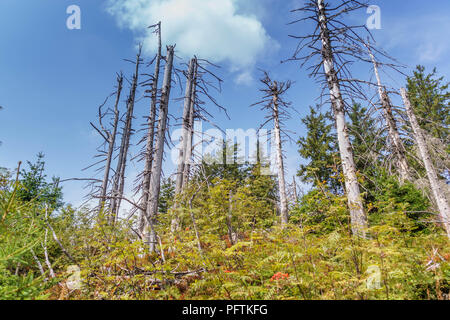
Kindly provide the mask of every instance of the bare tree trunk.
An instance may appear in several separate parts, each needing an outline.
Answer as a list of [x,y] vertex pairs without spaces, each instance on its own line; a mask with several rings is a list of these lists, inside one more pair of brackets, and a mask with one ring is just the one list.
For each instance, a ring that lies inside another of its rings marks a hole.
[[354,161],[352,148],[348,134],[348,130],[345,119],[344,103],[336,71],[334,67],[333,55],[324,4],[323,0],[318,0],[319,23],[321,31],[320,35],[322,44],[322,50],[323,66],[327,81],[330,93],[330,97],[333,108],[335,118],[341,161],[342,163],[349,209],[351,217],[352,230],[353,234],[360,236],[365,237],[366,233],[366,229],[368,225],[367,218],[363,205],[356,173],[356,167]]
[[189,134],[190,116],[190,110],[192,106],[191,99],[192,101],[192,94],[195,66],[196,62],[194,57],[189,63],[189,67],[186,85],[186,89],[184,101],[184,105],[182,121],[182,135],[180,139],[181,141],[181,147],[179,151],[178,162],[175,191],[175,196],[179,195],[182,191],[183,185],[183,176],[186,158]]
[[232,224],[233,200],[232,192],[230,189],[229,194],[229,208],[227,218],[226,220],[228,233],[229,240],[232,246],[236,244],[235,240],[234,233],[232,226]]
[[[286,225],[288,222],[288,202],[287,198],[286,189],[285,177],[283,156],[282,149],[281,132],[279,118],[278,100],[278,96],[275,94],[273,97],[273,107],[274,129],[275,141],[276,149],[278,181],[280,201],[280,209],[281,221],[282,225]],[[274,87],[277,88],[277,83],[274,81]]]
[[56,233],[53,228],[47,220],[46,223],[49,229],[51,230],[53,238],[57,243],[64,254],[68,257],[71,262],[76,264],[76,261],[64,247],[57,236]]
[[45,238],[44,243],[41,243],[41,245],[44,251],[45,262],[49,270],[49,271],[51,278],[55,278],[56,277],[53,269],[49,259],[47,247],[48,232],[48,228],[46,228],[45,234]]
[[192,203],[196,195],[196,193],[200,190],[197,190],[194,194],[189,201],[190,214],[192,221],[196,237],[197,241],[197,245],[200,253],[202,253],[202,247],[199,232],[198,230],[194,212]]
[[124,195],[125,178],[126,178],[125,174],[126,170],[128,153],[130,144],[130,139],[133,131],[132,126],[132,121],[134,117],[134,109],[136,93],[137,88],[138,84],[139,73],[140,57],[141,51],[139,48],[139,53],[136,60],[136,67],[133,82],[130,94],[128,105],[128,111],[125,128],[126,128],[125,135],[126,133],[126,137],[124,140],[124,148],[122,152],[123,158],[122,164],[120,172],[120,177],[119,194],[120,196],[117,200],[117,208],[114,212],[113,223],[115,222],[119,213],[120,206],[122,198]]
[[423,134],[413,110],[407,93],[405,88],[401,88],[401,93],[405,106],[407,115],[408,115],[414,134],[415,139],[417,143],[421,157],[423,161],[434,197],[440,212],[440,219],[445,228],[448,237],[450,238],[450,207],[445,194],[440,186],[438,178],[431,159],[429,153]]
[[410,180],[409,168],[406,157],[406,150],[398,132],[397,124],[392,112],[392,105],[389,97],[385,89],[382,85],[378,69],[378,64],[375,59],[375,58],[370,49],[370,47],[368,47],[370,57],[373,63],[378,85],[378,91],[384,113],[385,120],[388,128],[388,131],[397,163],[397,170],[400,176],[400,181],[402,182]]
[[41,274],[44,278],[44,281],[47,281],[47,278],[45,276],[45,272],[42,265],[40,261],[36,255],[33,249],[30,249],[30,250],[32,254],[33,258],[35,261]]
[[167,122],[168,110],[171,86],[174,52],[174,46],[167,46],[167,59],[165,67],[165,71],[160,104],[159,118],[158,123],[158,128],[155,147],[155,156],[152,166],[149,190],[149,199],[147,204],[146,221],[148,225],[144,232],[145,240],[148,244],[151,252],[155,252],[157,243],[156,234],[154,227],[157,214],[160,189],[160,183],[166,132],[167,128]]
[[[178,208],[179,202],[179,196],[182,192],[184,184],[183,182],[185,165],[186,165],[186,158],[188,143],[189,136],[190,112],[192,105],[191,101],[192,97],[192,93],[196,60],[195,58],[190,60],[188,69],[185,92],[183,113],[182,118],[182,135],[180,138],[180,147],[178,159],[178,163],[176,175],[175,194],[175,198],[174,209]],[[176,210],[175,210],[174,215],[175,215],[171,223],[171,228],[172,232],[178,231],[179,227],[179,219]]]
[[[281,126],[283,118],[290,118],[289,114],[290,102],[284,101],[283,96],[291,86],[291,81],[283,82],[272,81],[268,73],[264,71],[264,77],[260,80],[264,87],[265,88],[259,90],[264,93],[264,99],[252,105],[263,105],[263,109],[267,109],[271,112],[265,124],[272,120],[273,120],[274,131],[273,140],[271,139],[272,149],[275,149],[279,195],[279,209],[282,228],[288,223],[289,214],[288,211],[288,200],[286,186],[282,145],[282,137]],[[259,140],[257,140],[257,163],[260,163],[260,150]]]
[[112,195],[112,202],[110,219],[110,223],[114,224],[119,213],[121,201],[123,196],[125,181],[125,173],[132,129],[132,121],[134,114],[135,97],[138,83],[141,50],[140,46],[136,59],[134,76],[127,103],[127,113],[124,128],[123,126],[122,141],[119,156],[114,184],[115,191]]
[[113,130],[111,134],[107,131],[108,145],[108,152],[104,172],[104,177],[102,183],[101,192],[99,202],[99,207],[101,211],[104,206],[105,200],[106,202],[106,197],[112,160],[114,151],[119,119],[119,113],[118,106],[120,99],[122,89],[123,81],[123,76],[121,73],[117,78],[118,85],[114,110],[114,115]]
[[[145,158],[145,167],[143,175],[141,208],[146,208],[149,196],[149,189],[154,151],[153,149],[154,143],[156,112],[159,78],[162,53],[161,28],[161,21],[158,24],[158,49],[155,64],[155,68],[151,92],[151,99],[150,116],[148,120],[148,127]],[[145,219],[146,213],[143,209],[141,213],[139,229],[141,235],[143,234],[145,225]]]
[[196,87],[197,79],[198,65],[196,60],[193,79],[193,84],[190,103],[191,103],[189,117],[189,126],[186,150],[185,159],[185,164],[183,172],[183,188],[186,186],[189,180],[190,168],[192,160],[193,145],[194,127],[195,108],[196,98]]
[[297,203],[299,199],[298,200],[297,186],[295,178],[295,176],[293,176],[293,199],[295,203]]
[[48,206],[46,206],[45,217],[45,222],[48,228],[52,233],[53,238],[55,241],[59,246],[63,253],[68,257],[71,262],[75,264],[77,263],[76,261],[65,248],[62,244],[57,235],[55,231],[51,225],[48,219]]

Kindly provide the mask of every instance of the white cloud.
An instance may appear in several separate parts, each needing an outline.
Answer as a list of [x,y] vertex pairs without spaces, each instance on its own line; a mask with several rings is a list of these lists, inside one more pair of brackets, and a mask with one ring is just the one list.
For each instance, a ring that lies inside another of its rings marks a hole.
[[186,58],[194,55],[216,62],[229,62],[233,68],[240,69],[247,68],[254,65],[256,59],[264,52],[266,47],[271,40],[262,24],[255,15],[238,13],[238,2],[247,0],[109,0],[107,7],[108,12],[115,17],[121,27],[128,28],[136,33],[139,40],[144,40],[144,48],[147,53],[153,53],[156,48],[156,38],[146,26],[162,21],[162,30],[163,42],[167,44],[176,44],[177,54]]
[[254,80],[253,76],[252,76],[251,72],[248,71],[244,71],[237,76],[235,80],[235,83],[239,85],[248,85],[248,86],[252,84]]

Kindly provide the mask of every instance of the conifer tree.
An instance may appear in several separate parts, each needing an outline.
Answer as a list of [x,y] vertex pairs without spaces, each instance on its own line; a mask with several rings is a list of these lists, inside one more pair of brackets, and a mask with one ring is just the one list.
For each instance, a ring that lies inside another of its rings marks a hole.
[[335,192],[339,189],[339,185],[337,179],[332,178],[336,173],[334,169],[337,160],[336,153],[336,138],[332,131],[333,127],[331,121],[331,116],[329,112],[325,113],[321,112],[318,105],[316,108],[310,107],[310,114],[301,120],[306,127],[307,133],[306,137],[300,137],[297,143],[299,150],[299,154],[305,159],[310,161],[306,164],[301,164],[297,174],[303,182],[311,183],[315,186],[324,182]]
[[161,214],[166,214],[173,203],[175,195],[175,185],[173,180],[169,178],[167,179],[163,179],[161,186],[160,196],[158,204],[158,212]]
[[348,113],[349,123],[349,134],[354,155],[356,168],[358,173],[364,199],[369,202],[377,201],[374,197],[377,189],[376,183],[377,179],[383,171],[382,166],[384,157],[383,152],[383,147],[385,147],[385,142],[387,138],[385,133],[377,127],[376,119],[371,116],[369,111],[366,107],[362,107],[360,103],[353,102]]
[[249,166],[243,163],[242,159],[238,159],[238,153],[240,147],[237,143],[226,142],[222,141],[222,148],[220,154],[212,155],[207,155],[203,158],[202,163],[203,176],[208,178],[209,182],[216,178],[229,180],[241,183],[248,177]]
[[378,134],[375,119],[371,117],[367,109],[360,104],[354,102],[351,107],[348,113],[349,120],[349,133],[355,157],[355,162],[357,170],[361,173],[365,173],[366,171],[370,170],[377,164],[380,151],[382,147],[381,139],[378,139]]
[[62,197],[62,190],[57,183],[58,179],[54,177],[50,183],[46,180],[45,168],[44,153],[38,153],[36,162],[34,163],[27,161],[29,169],[23,169],[20,173],[21,178],[20,181],[24,188],[19,189],[17,193],[18,199],[25,202],[34,201],[39,204],[47,205],[53,208],[57,209],[63,206]]
[[[407,92],[414,114],[415,114],[425,140],[426,140],[430,158],[435,168],[440,179],[450,180],[449,170],[450,162],[449,156],[450,150],[450,107],[450,92],[448,89],[448,83],[444,83],[443,77],[438,78],[436,68],[430,73],[426,73],[425,67],[418,65],[412,76],[407,79]],[[426,175],[424,169],[421,163],[417,162],[417,158],[413,157],[411,162],[416,171],[421,174]],[[407,146],[410,150],[414,148],[409,140]],[[409,125],[406,129],[412,136],[412,130]],[[411,124],[409,120],[406,121]]]
[[[450,91],[448,91],[449,83],[443,83],[443,77],[437,78],[437,72],[435,68],[430,74],[425,74],[425,67],[418,65],[413,76],[408,78],[407,83],[408,96],[414,112],[418,120],[420,127],[432,136],[441,140],[442,142],[448,142],[449,137],[450,113]],[[450,151],[449,143],[447,143],[447,152]]]

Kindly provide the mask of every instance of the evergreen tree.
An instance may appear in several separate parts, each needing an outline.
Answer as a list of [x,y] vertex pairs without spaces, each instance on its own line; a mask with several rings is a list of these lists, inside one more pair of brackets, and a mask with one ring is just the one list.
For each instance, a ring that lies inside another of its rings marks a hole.
[[305,159],[309,160],[308,164],[300,166],[297,174],[303,182],[312,183],[315,187],[325,182],[330,188],[336,192],[340,189],[338,181],[335,177],[337,172],[337,164],[338,160],[336,146],[336,137],[332,132],[333,126],[330,120],[331,116],[328,112],[324,114],[320,111],[319,107],[314,108],[310,106],[310,114],[301,120],[307,129],[307,136],[299,139],[297,143],[299,147],[299,153]]
[[[239,145],[235,143],[225,142],[222,141],[222,148],[220,153],[215,155],[205,155],[205,156],[202,162],[202,166],[204,171],[204,175],[210,181],[214,180],[215,178],[224,179],[241,183],[249,176],[249,171],[251,170],[248,164],[238,158]],[[203,177],[199,177],[201,181]]]
[[[430,73],[426,75],[425,67],[419,65],[414,72],[414,76],[407,78],[407,84],[408,96],[412,107],[421,128],[429,146],[430,155],[437,170],[439,175],[448,182],[450,181],[450,174],[448,168],[449,164],[450,142],[449,130],[450,120],[450,98],[449,83],[444,83],[443,77],[438,78],[436,68]],[[415,159],[411,159],[412,164],[416,171],[424,174],[422,164],[418,163]],[[414,146],[408,145],[409,149]]]
[[349,120],[349,133],[355,157],[355,163],[358,171],[363,175],[375,167],[373,166],[378,164],[379,157],[382,147],[382,137],[378,138],[378,134],[375,119],[371,117],[367,109],[367,108],[361,106],[361,104],[354,102],[351,107],[348,113]]
[[161,185],[160,197],[159,200],[158,205],[158,209],[159,213],[167,213],[169,208],[172,206],[175,193],[175,183],[172,179],[168,178],[170,179],[164,179]]
[[[433,69],[432,73],[426,74],[425,67],[419,65],[414,72],[414,76],[408,78],[407,85],[408,95],[414,112],[419,120],[419,124],[423,129],[434,137],[439,139],[443,142],[448,142],[449,136],[450,114],[450,91],[448,91],[449,83],[443,83],[444,77],[436,78],[436,69]],[[450,151],[449,146],[446,151]]]
[[277,202],[277,198],[278,192],[277,188],[278,184],[274,177],[270,175],[266,175],[262,173],[262,168],[261,163],[256,163],[252,168],[248,177],[247,182],[248,187],[251,192],[251,196],[254,196],[259,201],[263,201],[267,203],[267,207],[273,208],[275,203]]
[[375,201],[375,193],[377,189],[376,180],[383,171],[381,160],[381,156],[384,142],[387,137],[378,132],[375,119],[371,117],[367,108],[362,107],[360,103],[353,102],[348,113],[349,123],[349,133],[354,155],[355,163],[360,179],[360,184],[362,188],[364,198],[367,202],[371,202]]
[[24,202],[34,201],[39,204],[44,204],[49,206],[52,208],[57,209],[63,206],[62,197],[62,188],[57,185],[58,178],[54,177],[52,178],[52,182],[47,182],[46,179],[45,169],[44,154],[40,152],[37,156],[37,160],[34,164],[27,160],[29,170],[23,169],[20,174],[21,178],[20,179],[23,188],[19,189],[17,195],[18,199]]
[[275,203],[278,201],[278,184],[275,176],[270,174],[270,160],[268,156],[264,153],[260,145],[259,138],[256,147],[256,163],[250,166],[248,170],[248,177],[247,181],[248,187],[251,191],[251,195],[255,197],[259,200],[266,202],[268,207],[273,208]]

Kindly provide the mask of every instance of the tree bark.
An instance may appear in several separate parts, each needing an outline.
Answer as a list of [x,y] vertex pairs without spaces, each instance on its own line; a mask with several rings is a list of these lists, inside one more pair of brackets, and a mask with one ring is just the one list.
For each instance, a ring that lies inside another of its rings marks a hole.
[[226,221],[227,225],[228,237],[231,244],[231,245],[235,245],[236,244],[232,224],[233,204],[233,197],[231,189],[229,192],[229,208]]
[[182,191],[183,185],[183,176],[186,159],[187,151],[190,126],[190,112],[192,105],[191,101],[192,99],[192,94],[195,66],[196,62],[194,57],[190,62],[189,65],[184,102],[183,114],[182,119],[182,135],[180,139],[181,141],[181,147],[179,151],[178,162],[178,166],[176,176],[175,196],[179,195]]
[[192,98],[192,93],[196,60],[195,58],[190,60],[187,76],[185,92],[183,113],[182,118],[182,135],[180,138],[180,146],[178,159],[178,163],[176,175],[176,179],[175,190],[174,217],[172,220],[171,225],[172,232],[176,232],[179,228],[179,219],[176,210],[179,205],[179,195],[182,193],[184,184],[183,182],[184,174],[184,170],[186,163],[186,159],[188,144],[189,134],[190,114],[190,110],[192,106],[191,100]]
[[354,235],[365,237],[368,224],[361,197],[356,171],[356,167],[354,162],[353,153],[348,133],[348,129],[346,124],[345,117],[344,103],[337,74],[334,65],[333,54],[330,37],[327,24],[327,19],[323,0],[318,0],[319,25],[321,30],[321,34],[323,66],[330,93],[330,97],[335,119],[341,160],[342,164],[349,209],[351,218],[352,231]]
[[198,65],[196,60],[194,71],[193,84],[190,103],[191,103],[190,109],[189,120],[189,126],[186,150],[185,159],[185,164],[183,174],[183,189],[189,181],[190,167],[191,167],[193,148],[194,126],[196,91],[197,79]]
[[396,121],[393,115],[392,110],[392,104],[386,90],[382,85],[378,69],[378,64],[375,59],[375,58],[368,46],[369,54],[374,66],[374,70],[377,80],[378,87],[378,91],[384,113],[386,124],[388,128],[388,132],[393,149],[396,158],[397,164],[397,170],[400,176],[400,181],[402,182],[411,180],[409,172],[409,168],[408,163],[406,157],[406,150],[402,141],[399,134]]
[[44,254],[45,262],[49,270],[49,271],[51,278],[56,278],[55,273],[50,262],[47,248],[48,230],[48,228],[46,228],[45,234],[45,238],[44,243],[41,243],[41,245],[44,251]]
[[136,58],[135,72],[127,103],[127,111],[125,123],[123,129],[121,146],[117,165],[115,181],[114,182],[115,192],[112,196],[112,202],[110,219],[110,223],[114,224],[119,213],[121,201],[123,196],[125,181],[125,173],[132,129],[132,121],[134,114],[135,97],[138,83],[141,50],[140,48]]
[[114,116],[113,129],[112,133],[107,132],[108,144],[108,152],[104,171],[104,175],[102,183],[101,192],[99,202],[99,207],[101,211],[104,207],[104,204],[106,200],[106,197],[109,180],[109,176],[111,169],[111,165],[113,157],[114,150],[117,133],[119,118],[119,113],[118,106],[120,99],[122,89],[123,81],[123,76],[124,75],[120,74],[117,79],[118,85],[114,110]]
[[32,254],[33,258],[35,261],[41,274],[44,279],[44,281],[47,281],[47,278],[45,276],[45,272],[42,265],[40,261],[36,255],[33,249],[30,249],[30,250]]
[[437,174],[435,170],[427,148],[425,139],[416,117],[414,113],[407,93],[405,88],[401,88],[401,93],[408,117],[410,121],[419,150],[422,159],[427,173],[433,195],[439,210],[440,215],[440,219],[446,231],[447,235],[450,240],[450,207],[445,194],[440,186]]
[[[151,97],[150,116],[148,120],[148,127],[145,158],[145,167],[143,175],[141,208],[146,208],[149,197],[149,190],[151,174],[152,164],[154,156],[154,142],[155,128],[156,114],[157,98],[160,68],[162,53],[161,28],[161,21],[158,24],[158,50],[155,63],[155,68],[151,92]],[[141,235],[143,234],[145,225],[145,218],[146,214],[145,210],[141,210],[141,215],[139,229]]]
[[[287,199],[284,166],[283,155],[282,151],[281,132],[279,119],[278,98],[277,93],[273,97],[273,106],[274,130],[274,134],[276,149],[278,181],[280,202],[280,209],[281,223],[284,227],[288,222],[288,201]],[[274,92],[277,92],[277,83],[275,80],[274,85]]]
[[293,176],[293,199],[295,204],[298,203],[299,198],[298,200],[297,186],[295,178],[295,176]]
[[154,227],[157,214],[160,189],[160,182],[162,170],[162,165],[167,125],[168,110],[171,86],[173,64],[174,52],[174,46],[167,46],[167,61],[165,67],[165,71],[160,104],[159,118],[158,123],[158,128],[155,147],[155,155],[152,166],[150,183],[149,188],[149,199],[147,205],[146,218],[146,222],[148,225],[144,233],[145,240],[149,246],[150,252],[155,252],[157,243],[156,234]]

